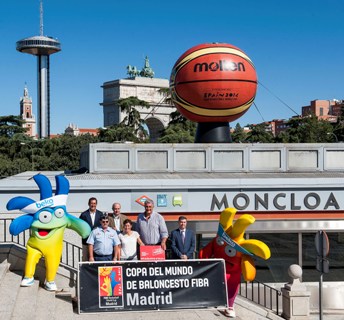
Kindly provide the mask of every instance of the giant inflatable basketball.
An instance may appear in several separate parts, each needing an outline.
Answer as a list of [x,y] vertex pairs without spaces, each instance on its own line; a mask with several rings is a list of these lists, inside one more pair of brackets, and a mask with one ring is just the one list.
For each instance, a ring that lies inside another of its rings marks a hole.
[[190,120],[196,122],[230,122],[235,120],[242,116],[249,108],[253,102],[255,97],[257,86],[257,75],[253,64],[249,57],[240,49],[229,44],[216,43],[198,45],[186,51],[177,61],[172,70],[170,81],[171,96],[172,100],[181,114]]

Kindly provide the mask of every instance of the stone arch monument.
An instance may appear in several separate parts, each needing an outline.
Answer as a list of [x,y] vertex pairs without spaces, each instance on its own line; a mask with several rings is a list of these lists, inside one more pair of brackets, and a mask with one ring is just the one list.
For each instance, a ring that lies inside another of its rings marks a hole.
[[146,57],[144,66],[140,72],[135,66],[127,65],[127,70],[128,78],[115,80],[104,82],[102,86],[103,90],[103,102],[99,104],[103,107],[103,117],[104,115],[103,126],[108,126],[120,123],[126,115],[121,111],[117,104],[118,100],[132,96],[136,96],[138,99],[143,100],[149,103],[151,107],[148,109],[137,107],[137,110],[141,113],[141,118],[145,120],[148,127],[150,138],[150,142],[156,142],[162,130],[168,125],[170,118],[170,114],[177,110],[174,106],[165,102],[165,95],[159,90],[169,88],[169,80],[165,79],[153,78],[154,72],[150,67],[148,58]]
[[167,124],[162,122],[158,117],[150,117],[146,119],[145,120],[147,125],[149,129],[150,138],[150,142],[153,143],[157,142],[157,140],[160,136],[162,131],[166,126]]

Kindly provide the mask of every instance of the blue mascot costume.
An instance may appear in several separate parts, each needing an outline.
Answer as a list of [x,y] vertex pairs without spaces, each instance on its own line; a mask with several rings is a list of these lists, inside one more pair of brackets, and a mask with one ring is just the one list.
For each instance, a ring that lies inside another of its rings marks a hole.
[[51,183],[47,177],[38,173],[33,178],[40,190],[40,201],[36,201],[30,198],[18,196],[11,199],[7,204],[7,209],[12,210],[19,209],[26,214],[15,219],[10,226],[10,233],[15,236],[28,229],[31,229],[31,235],[27,243],[27,253],[24,276],[21,285],[25,287],[33,285],[36,266],[41,257],[45,257],[46,274],[45,289],[52,291],[56,291],[55,277],[57,272],[62,254],[64,230],[69,228],[77,232],[82,238],[86,238],[91,231],[89,225],[84,221],[71,215],[67,211],[66,206],[69,190],[69,182],[64,176],[60,175],[55,176],[56,184],[56,192],[54,196],[53,195]]

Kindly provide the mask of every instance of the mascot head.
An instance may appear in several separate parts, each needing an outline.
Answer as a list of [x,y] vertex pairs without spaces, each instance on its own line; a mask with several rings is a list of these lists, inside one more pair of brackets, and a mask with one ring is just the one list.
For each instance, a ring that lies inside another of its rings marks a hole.
[[[15,219],[10,226],[10,233],[13,235],[17,235],[27,229],[31,228],[33,237],[40,239],[50,239],[58,229],[69,227],[73,229],[74,217],[67,213],[66,205],[69,189],[69,181],[62,175],[55,176],[56,184],[56,192],[54,197],[51,184],[48,178],[43,175],[39,174],[32,177],[40,189],[40,200],[38,201],[25,197],[20,196],[12,198],[7,204],[7,209],[10,210],[18,209],[22,211],[26,214]],[[84,231],[89,232],[89,230]]]
[[270,250],[268,246],[261,241],[254,239],[245,239],[244,234],[248,226],[255,222],[255,219],[252,215],[246,214],[241,215],[233,224],[233,220],[237,210],[233,208],[227,208],[221,212],[217,235],[212,242],[212,246],[206,246],[203,250],[202,257],[206,258],[213,257],[225,259],[226,265],[226,273],[241,272],[247,281],[251,281],[255,278],[256,270],[254,265],[253,256],[257,256],[264,259],[268,259],[270,256]]

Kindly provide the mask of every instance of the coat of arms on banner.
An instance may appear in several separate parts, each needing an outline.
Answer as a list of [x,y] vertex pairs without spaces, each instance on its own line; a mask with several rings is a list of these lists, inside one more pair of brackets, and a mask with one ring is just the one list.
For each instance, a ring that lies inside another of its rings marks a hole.
[[99,267],[98,270],[99,299],[99,308],[123,307],[123,287],[122,266],[113,266],[111,267]]

